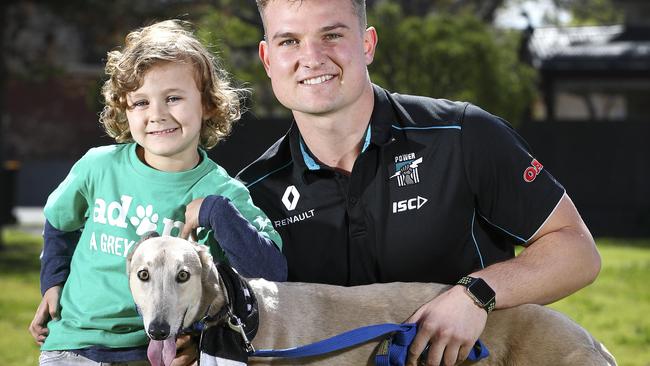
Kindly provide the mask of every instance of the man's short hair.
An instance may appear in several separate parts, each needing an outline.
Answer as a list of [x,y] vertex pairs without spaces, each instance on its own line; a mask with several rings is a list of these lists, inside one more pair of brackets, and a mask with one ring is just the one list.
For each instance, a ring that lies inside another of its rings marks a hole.
[[[367,27],[366,6],[366,0],[348,0],[352,3],[354,11],[358,18],[362,31]],[[281,1],[298,2],[302,3],[304,1],[329,1],[327,0],[256,0],[258,10],[264,22],[263,12],[267,5],[272,1]]]

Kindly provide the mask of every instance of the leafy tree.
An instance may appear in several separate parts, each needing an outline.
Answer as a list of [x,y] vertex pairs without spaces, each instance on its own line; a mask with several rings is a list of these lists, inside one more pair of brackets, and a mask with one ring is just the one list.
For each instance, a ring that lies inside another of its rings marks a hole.
[[369,13],[369,22],[378,28],[379,42],[375,60],[370,68],[372,80],[394,91],[472,102],[493,113],[503,117],[515,125],[522,118],[533,97],[535,73],[532,68],[520,62],[517,55],[519,35],[511,32],[495,30],[469,13],[450,15],[441,13],[428,15],[424,17],[403,16],[399,4],[392,2],[383,2]]
[[554,0],[555,6],[569,10],[572,15],[571,25],[600,25],[621,23],[623,19],[623,11],[614,6],[612,0]]
[[[405,16],[422,16],[434,12],[442,12],[455,14],[463,11],[471,13],[483,21],[492,21],[497,8],[503,4],[504,0],[401,0],[399,3]],[[388,0],[366,0],[367,5],[370,9]]]
[[252,113],[260,115],[288,115],[287,111],[276,102],[265,72],[258,58],[258,45],[263,36],[262,24],[256,24],[248,18],[243,16],[234,16],[226,10],[210,7],[204,9],[197,22],[198,36],[205,43],[212,46],[214,51],[219,55],[225,69],[232,73],[236,84],[251,89],[252,93],[248,108]]

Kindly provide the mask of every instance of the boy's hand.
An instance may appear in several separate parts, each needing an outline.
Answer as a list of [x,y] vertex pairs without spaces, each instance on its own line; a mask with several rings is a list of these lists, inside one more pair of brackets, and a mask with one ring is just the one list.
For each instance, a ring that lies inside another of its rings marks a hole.
[[186,206],[185,217],[185,223],[181,232],[181,238],[187,239],[189,240],[191,234],[193,240],[196,241],[196,235],[194,230],[199,227],[199,214],[202,202],[203,202],[204,198],[199,198],[192,201]]
[[62,286],[60,284],[47,289],[37,309],[34,317],[28,328],[35,341],[39,346],[43,345],[46,338],[49,333],[49,329],[45,327],[49,319],[59,319],[59,305]]
[[176,356],[171,365],[172,366],[184,366],[195,365],[195,361],[197,360],[197,345],[189,334],[185,334],[178,337],[176,341],[177,352]]

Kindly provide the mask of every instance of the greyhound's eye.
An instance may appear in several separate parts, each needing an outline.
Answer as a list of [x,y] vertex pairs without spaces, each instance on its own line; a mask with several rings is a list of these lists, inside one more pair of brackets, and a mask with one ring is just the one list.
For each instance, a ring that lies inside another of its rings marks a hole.
[[177,282],[182,283],[188,281],[190,277],[190,273],[184,270],[180,270],[182,271],[179,271],[176,278]]
[[143,281],[148,281],[149,279],[149,272],[145,269],[138,271],[137,275],[140,280]]

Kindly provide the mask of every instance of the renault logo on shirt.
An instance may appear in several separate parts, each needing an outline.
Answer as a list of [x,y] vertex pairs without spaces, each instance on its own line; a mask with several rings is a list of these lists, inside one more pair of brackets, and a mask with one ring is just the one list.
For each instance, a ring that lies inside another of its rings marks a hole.
[[[300,222],[314,217],[316,213],[316,209],[312,208],[300,213],[292,213],[287,217],[273,221],[274,227],[277,228]],[[288,211],[292,211],[296,209],[298,202],[300,198],[300,194],[294,185],[292,185],[287,187],[282,197],[282,202]]]
[[288,186],[284,193],[282,197],[282,202],[289,211],[291,211],[295,209],[299,200],[300,196],[299,192],[298,191],[294,185],[290,185],[292,186]]
[[419,210],[428,200],[425,198],[418,196],[418,197],[405,200],[398,201],[392,203],[392,212],[397,213],[412,210]]

